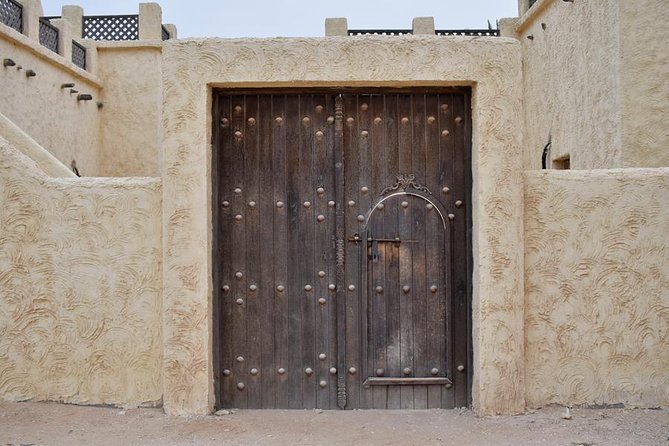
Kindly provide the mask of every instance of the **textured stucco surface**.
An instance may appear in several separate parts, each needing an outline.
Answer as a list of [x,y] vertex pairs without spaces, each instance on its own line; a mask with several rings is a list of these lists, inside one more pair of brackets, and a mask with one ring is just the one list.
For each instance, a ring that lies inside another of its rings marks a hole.
[[527,403],[529,407],[557,404],[569,405],[622,403],[644,407],[669,406],[669,212],[666,205],[669,194],[669,169],[624,169],[624,170],[581,172],[526,172],[525,199],[526,345]]
[[571,169],[603,169],[623,166],[621,139],[620,86],[619,3],[636,3],[611,0],[565,2],[557,0],[539,0],[519,23],[519,34],[523,55],[524,113],[525,117],[524,166],[527,170],[541,168],[542,150],[551,137],[552,143],[551,160],[566,155],[571,155]]
[[122,43],[105,44],[99,47],[98,56],[98,74],[105,86],[102,94],[104,106],[100,113],[101,117],[101,149],[99,157],[99,173],[104,176],[161,176],[162,154],[160,149],[162,126],[161,122],[162,108],[162,81],[161,64],[162,60],[160,44],[140,46],[136,42]]
[[1,113],[0,114],[0,135],[15,149],[29,158],[36,163],[39,168],[48,176],[53,177],[74,177],[75,175],[71,170],[35,141]]
[[252,86],[350,86],[473,85],[473,211],[474,225],[473,334],[474,362],[473,405],[479,413],[518,412],[524,409],[523,271],[521,147],[521,68],[519,43],[512,39],[421,37],[402,37],[379,37],[306,39],[192,40],[168,41],[163,46],[164,128],[164,243],[165,383],[164,406],[168,413],[205,413],[212,409],[214,399],[211,348],[211,270],[210,87]]
[[[98,161],[100,142],[100,115],[95,102],[100,98],[101,86],[96,77],[84,72],[62,57],[41,46],[38,42],[32,40],[5,26],[0,24],[0,53],[3,58],[11,58],[21,70],[16,67],[0,67],[0,83],[2,90],[0,97],[0,112],[68,167],[74,159],[82,176],[98,176]],[[77,101],[77,94],[71,94],[69,88],[61,89],[63,83],[75,83],[75,89],[82,93],[92,94],[94,101]],[[28,69],[34,70],[37,75],[28,79],[25,74]]]
[[85,404],[114,404],[129,406],[159,403],[162,395],[161,281],[162,277],[161,227],[161,180],[136,178],[114,179],[48,178],[34,162],[15,150],[0,136],[0,398],[8,400],[51,400]]
[[621,69],[621,87],[623,119],[622,123],[624,155],[624,166],[629,167],[669,167],[669,106],[669,50],[666,45],[669,40],[669,6],[665,0],[620,1]]

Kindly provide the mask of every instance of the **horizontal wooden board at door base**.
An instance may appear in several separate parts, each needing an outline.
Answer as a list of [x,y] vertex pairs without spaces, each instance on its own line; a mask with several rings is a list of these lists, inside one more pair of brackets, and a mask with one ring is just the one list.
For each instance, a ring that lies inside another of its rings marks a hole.
[[470,174],[471,126],[469,90],[461,88],[442,89],[292,90],[216,90],[213,113],[214,299],[214,354],[217,407],[222,408],[424,408],[467,406],[470,398],[470,347],[471,255]]

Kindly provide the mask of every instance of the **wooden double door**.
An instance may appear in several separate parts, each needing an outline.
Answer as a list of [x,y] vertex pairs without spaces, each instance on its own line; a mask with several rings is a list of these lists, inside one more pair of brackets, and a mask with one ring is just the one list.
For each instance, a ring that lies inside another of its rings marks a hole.
[[213,112],[214,352],[217,406],[221,408],[449,408],[469,405],[470,371],[470,288],[471,266],[470,169],[471,131],[469,90],[443,89],[436,91],[215,91]]

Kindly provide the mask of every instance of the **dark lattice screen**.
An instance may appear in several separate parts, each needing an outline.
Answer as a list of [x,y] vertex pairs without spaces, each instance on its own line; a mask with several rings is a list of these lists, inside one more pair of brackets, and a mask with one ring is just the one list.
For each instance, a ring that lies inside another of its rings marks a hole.
[[135,40],[139,39],[139,15],[119,15],[117,16],[85,16],[83,20],[83,38],[87,39],[112,41]]
[[411,35],[413,30],[407,29],[392,29],[390,30],[348,30],[348,36],[375,35],[398,36],[405,35]]
[[170,36],[169,31],[164,27],[166,26],[162,26],[161,30],[162,32],[162,40],[169,40],[170,38]]
[[53,51],[58,53],[58,41],[59,31],[57,28],[50,24],[48,20],[40,17],[39,26],[39,38],[40,44]]
[[72,62],[79,67],[86,70],[86,48],[73,40],[72,45]]
[[0,21],[6,25],[22,33],[23,28],[22,23],[22,15],[23,17],[22,5],[13,0],[0,0]]
[[[486,29],[484,30],[436,30],[434,34],[441,36],[499,36],[499,30],[494,30]],[[398,36],[409,35],[413,34],[412,30],[404,30],[397,29],[393,30],[348,30],[348,36],[375,35]]]
[[482,30],[436,30],[435,33],[436,35],[445,36],[468,36],[495,37],[500,35],[499,30],[495,29],[486,29]]

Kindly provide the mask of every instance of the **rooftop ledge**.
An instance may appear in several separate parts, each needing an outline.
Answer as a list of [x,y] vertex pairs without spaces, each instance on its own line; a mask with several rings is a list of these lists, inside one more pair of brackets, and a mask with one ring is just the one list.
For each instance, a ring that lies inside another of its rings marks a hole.
[[29,51],[39,58],[59,68],[63,69],[71,74],[92,84],[99,89],[103,88],[102,82],[97,76],[93,75],[87,71],[80,68],[60,55],[44,47],[34,40],[0,22],[0,38],[5,38],[9,41]]
[[537,0],[535,4],[528,9],[518,21],[516,27],[516,32],[519,34],[523,32],[548,6],[554,2],[562,0]]

